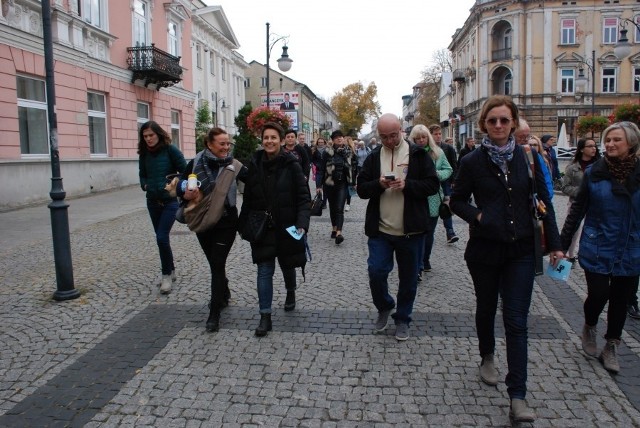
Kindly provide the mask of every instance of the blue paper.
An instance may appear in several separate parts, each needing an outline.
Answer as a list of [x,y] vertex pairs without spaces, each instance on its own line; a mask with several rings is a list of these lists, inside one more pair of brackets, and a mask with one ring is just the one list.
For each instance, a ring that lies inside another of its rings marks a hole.
[[299,240],[302,238],[303,234],[299,234],[295,225],[289,226],[291,227],[286,228],[286,230],[291,236],[297,240]]
[[564,281],[567,281],[572,267],[572,263],[565,259],[560,260],[555,268],[549,263],[547,267],[546,274],[553,279]]

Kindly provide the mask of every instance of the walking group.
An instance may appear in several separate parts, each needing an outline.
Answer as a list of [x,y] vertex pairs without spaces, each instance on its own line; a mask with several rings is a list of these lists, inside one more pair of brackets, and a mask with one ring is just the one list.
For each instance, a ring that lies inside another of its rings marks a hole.
[[[637,309],[637,292],[640,267],[640,129],[631,122],[616,122],[603,131],[600,142],[605,154],[600,158],[594,139],[579,140],[574,160],[558,183],[571,199],[568,215],[559,231],[552,202],[554,166],[544,158],[542,141],[532,137],[514,102],[507,96],[492,96],[482,107],[477,125],[484,136],[477,149],[471,138],[456,160],[455,148],[443,141],[440,127],[416,125],[405,139],[398,117],[387,113],[378,118],[377,133],[381,144],[370,147],[348,140],[339,130],[332,133],[330,142],[319,137],[311,151],[300,137],[272,122],[265,125],[261,135],[262,149],[255,152],[247,166],[234,162],[229,135],[219,127],[209,130],[204,150],[187,164],[179,150],[172,146],[168,134],[153,121],[141,126],[139,138],[140,180],[158,243],[162,268],[161,293],[169,293],[176,274],[168,235],[179,210],[186,212],[202,199],[220,214],[206,230],[196,229],[196,235],[211,269],[210,313],[205,325],[208,332],[218,331],[221,312],[229,303],[230,292],[224,266],[237,232],[250,243],[253,263],[257,265],[256,283],[260,317],[255,336],[265,336],[272,328],[271,320],[275,261],[281,268],[287,292],[284,310],[295,310],[296,269],[306,267],[311,198],[308,179],[315,179],[316,191],[328,200],[332,230],[327,234],[338,246],[344,242],[344,215],[352,195],[367,201],[364,228],[368,249],[367,265],[370,293],[378,315],[373,324],[374,332],[383,333],[393,321],[397,341],[408,340],[417,288],[423,272],[431,270],[431,254],[437,222],[443,217],[447,243],[458,241],[450,216],[442,214],[443,206],[469,224],[469,238],[463,255],[473,283],[476,300],[475,318],[479,356],[479,379],[487,385],[497,385],[500,377],[496,358],[495,319],[500,298],[505,331],[507,371],[505,381],[510,401],[510,416],[516,421],[534,421],[535,413],[526,405],[528,353],[527,323],[536,273],[544,251],[553,267],[566,258],[584,268],[587,287],[581,341],[585,355],[599,359],[614,374],[620,370],[617,353],[628,310]],[[597,323],[608,302],[605,346],[598,352]],[[397,295],[391,296],[388,278],[394,267],[394,256],[397,264]],[[236,185],[230,177],[245,183],[242,208],[236,206]]]

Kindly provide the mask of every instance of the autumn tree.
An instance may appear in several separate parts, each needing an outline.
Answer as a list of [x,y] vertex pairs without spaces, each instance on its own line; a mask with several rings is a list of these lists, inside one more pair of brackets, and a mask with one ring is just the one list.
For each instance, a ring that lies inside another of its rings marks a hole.
[[434,52],[432,56],[432,65],[422,71],[422,80],[418,94],[418,114],[414,120],[414,123],[428,125],[439,122],[440,116],[439,98],[440,92],[440,85],[443,72],[452,72],[453,62],[450,51],[446,49],[441,49]]
[[330,102],[331,107],[335,111],[343,133],[347,135],[357,136],[364,124],[368,121],[379,116],[381,112],[380,106],[377,100],[377,86],[373,81],[365,88],[362,82],[357,82],[348,85],[333,96]]

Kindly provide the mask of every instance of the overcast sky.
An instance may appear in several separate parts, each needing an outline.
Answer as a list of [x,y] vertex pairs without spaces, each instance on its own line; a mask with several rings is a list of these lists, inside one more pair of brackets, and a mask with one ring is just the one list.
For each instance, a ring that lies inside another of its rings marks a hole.
[[[247,62],[254,60],[264,64],[266,60],[266,22],[271,23],[271,33],[288,37],[289,55],[294,62],[287,76],[308,86],[315,94],[328,102],[333,95],[349,84],[360,81],[366,85],[374,81],[378,89],[378,99],[383,113],[393,113],[399,116],[402,112],[402,96],[411,94],[413,86],[420,81],[422,70],[431,65],[433,52],[447,48],[456,29],[463,25],[475,0],[451,0],[445,1],[407,0],[390,1],[374,0],[267,1],[261,0],[204,0],[208,5],[221,5],[240,45],[239,51]],[[276,61],[282,53],[282,43],[276,43],[271,55],[271,67],[277,69]]]

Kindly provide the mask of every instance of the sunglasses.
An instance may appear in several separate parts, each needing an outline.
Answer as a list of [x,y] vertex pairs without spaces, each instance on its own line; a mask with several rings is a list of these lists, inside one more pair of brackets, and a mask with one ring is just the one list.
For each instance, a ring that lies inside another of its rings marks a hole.
[[512,120],[512,118],[501,117],[499,118],[490,118],[485,120],[485,123],[490,124],[488,125],[494,126],[499,122],[502,126],[509,124]]

